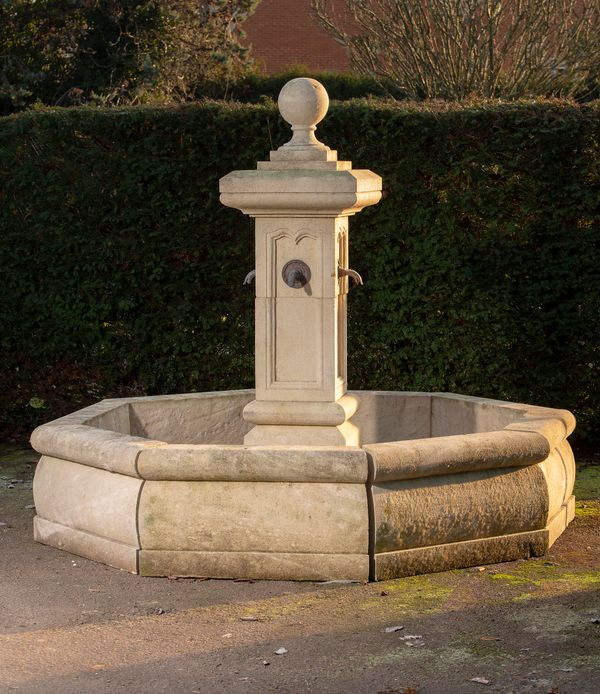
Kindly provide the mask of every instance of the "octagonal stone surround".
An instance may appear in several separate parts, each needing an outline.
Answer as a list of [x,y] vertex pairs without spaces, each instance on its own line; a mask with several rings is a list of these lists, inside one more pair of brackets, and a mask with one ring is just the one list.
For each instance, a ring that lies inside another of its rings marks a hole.
[[243,446],[243,438],[249,427],[242,417],[243,407],[254,399],[254,390],[246,390],[106,400],[35,429],[31,444],[42,455],[34,480],[35,516],[34,533],[37,541],[142,575],[315,580],[348,579],[377,580],[542,555],[574,517],[574,459],[567,439],[576,424],[570,412],[453,394],[363,391],[349,392],[361,402],[351,421],[360,430],[361,447]]

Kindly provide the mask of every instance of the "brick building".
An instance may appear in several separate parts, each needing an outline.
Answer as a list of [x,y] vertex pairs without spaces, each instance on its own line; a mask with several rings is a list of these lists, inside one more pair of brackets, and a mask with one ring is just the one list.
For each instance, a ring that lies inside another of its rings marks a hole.
[[[262,0],[253,15],[242,26],[246,36],[245,43],[252,46],[252,55],[260,70],[269,74],[280,72],[295,65],[302,65],[317,70],[345,71],[349,69],[349,62],[346,49],[342,46],[318,24],[316,17],[311,13],[311,0]],[[344,4],[339,2],[340,7]]]

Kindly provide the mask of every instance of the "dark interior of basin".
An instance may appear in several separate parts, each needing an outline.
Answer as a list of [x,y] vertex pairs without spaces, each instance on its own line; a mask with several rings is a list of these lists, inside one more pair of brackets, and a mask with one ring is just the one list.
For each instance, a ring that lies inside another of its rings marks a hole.
[[[360,407],[351,420],[361,430],[361,443],[366,444],[464,434],[499,430],[513,422],[522,420],[527,408],[523,405],[484,400],[449,394],[440,394],[370,391],[352,391],[349,393],[360,398]],[[242,445],[244,436],[252,425],[244,421],[242,414],[245,405],[255,398],[253,390],[152,397],[133,399],[89,420],[87,425],[173,444],[205,444]]]

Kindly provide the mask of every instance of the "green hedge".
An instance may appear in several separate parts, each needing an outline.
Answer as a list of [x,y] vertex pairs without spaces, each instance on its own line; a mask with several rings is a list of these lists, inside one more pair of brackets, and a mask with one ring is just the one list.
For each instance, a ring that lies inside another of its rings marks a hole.
[[[234,169],[250,168],[289,137],[273,106],[208,103],[170,109],[59,109],[27,113],[0,119],[0,362],[0,430],[6,435],[21,434],[38,422],[105,396],[247,387],[253,384],[253,291],[241,283],[253,264],[252,221],[218,202],[218,178]],[[358,101],[334,104],[317,134],[360,168],[370,168],[384,176],[384,200],[351,220],[351,265],[362,273],[366,285],[351,290],[349,316],[349,382],[353,388],[454,391],[572,409],[579,418],[579,444],[600,443],[599,373],[600,300],[600,107],[547,103],[432,108]]]
[[200,83],[196,93],[197,98],[225,99],[248,103],[255,103],[268,98],[277,101],[279,93],[286,82],[297,77],[306,76],[315,78],[323,84],[332,100],[345,100],[368,97],[393,97],[397,99],[405,98],[405,94],[390,80],[385,79],[378,81],[370,77],[356,74],[325,71],[317,71],[299,66],[278,74],[269,75],[258,73],[250,73],[232,82],[214,81],[207,81]]

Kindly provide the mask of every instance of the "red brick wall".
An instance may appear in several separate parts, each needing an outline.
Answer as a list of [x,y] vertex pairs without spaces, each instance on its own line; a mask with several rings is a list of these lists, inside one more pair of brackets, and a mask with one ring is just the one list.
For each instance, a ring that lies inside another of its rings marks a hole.
[[[271,74],[282,71],[294,65],[303,65],[313,69],[339,71],[346,71],[350,66],[345,48],[340,45],[320,26],[310,10],[310,0],[262,0],[254,14],[244,23],[242,28],[246,34],[245,45],[252,45],[252,55],[261,71]],[[339,2],[340,7],[344,4]]]

